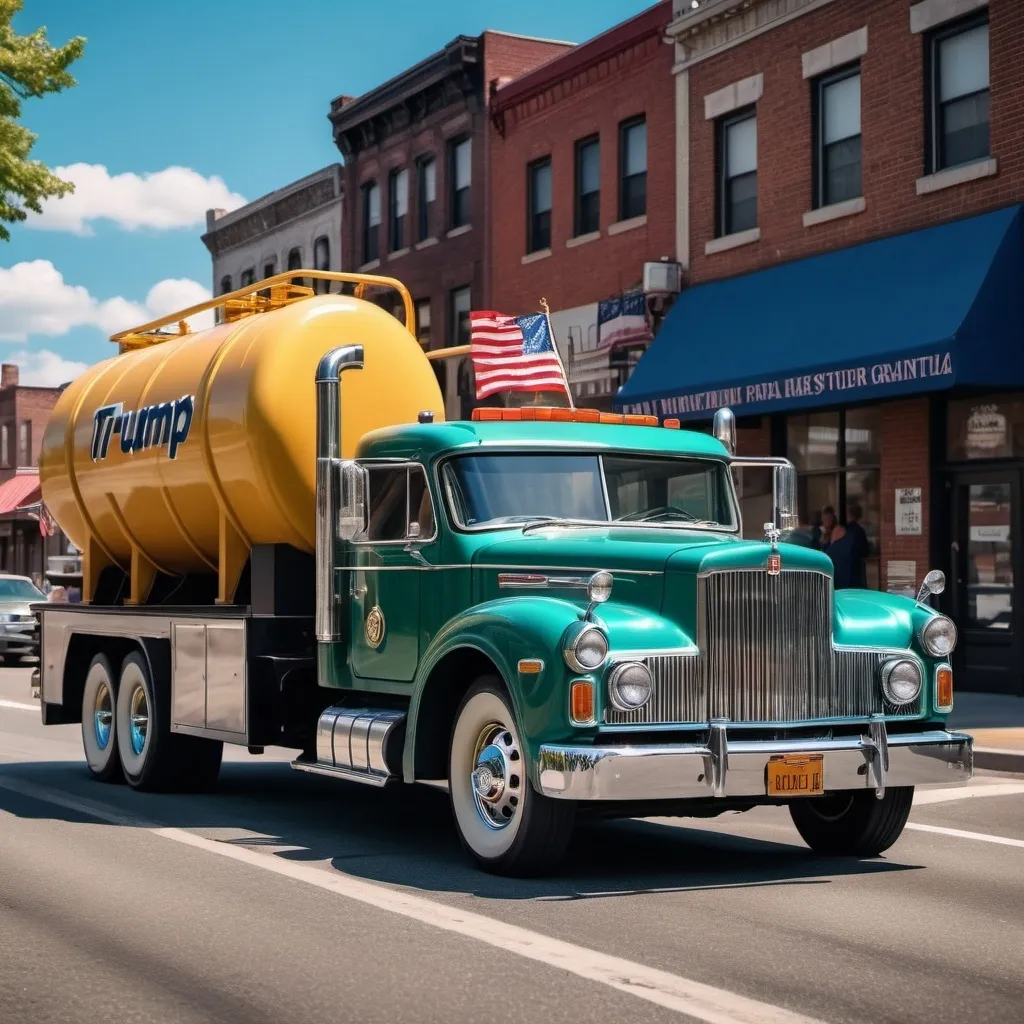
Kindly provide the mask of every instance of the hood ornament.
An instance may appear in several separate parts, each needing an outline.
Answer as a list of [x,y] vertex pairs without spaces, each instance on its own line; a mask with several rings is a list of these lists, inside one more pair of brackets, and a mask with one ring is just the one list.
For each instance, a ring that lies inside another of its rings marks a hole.
[[778,551],[778,542],[781,536],[781,532],[774,523],[769,522],[764,524],[764,530],[765,534],[764,539],[765,543],[770,543],[771,550],[766,563],[766,567],[768,575],[775,576],[779,575],[781,571],[782,565],[781,555]]

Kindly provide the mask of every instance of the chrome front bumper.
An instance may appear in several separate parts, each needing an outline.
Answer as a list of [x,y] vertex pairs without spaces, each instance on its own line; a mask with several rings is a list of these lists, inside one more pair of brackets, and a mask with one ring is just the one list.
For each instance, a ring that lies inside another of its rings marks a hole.
[[868,734],[824,740],[796,739],[761,741],[729,738],[723,725],[712,724],[708,743],[640,746],[541,746],[537,777],[539,791],[548,797],[585,801],[603,800],[634,801],[724,797],[766,799],[766,770],[772,755],[823,753],[824,790],[873,790],[880,794],[886,788],[967,782],[973,776],[973,739],[968,735],[938,730],[919,733],[888,735],[883,722],[872,722]]

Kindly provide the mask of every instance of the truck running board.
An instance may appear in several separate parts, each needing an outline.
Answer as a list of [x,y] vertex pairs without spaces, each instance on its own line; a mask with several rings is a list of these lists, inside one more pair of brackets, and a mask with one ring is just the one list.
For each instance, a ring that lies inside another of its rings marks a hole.
[[405,712],[381,709],[330,707],[321,714],[317,726],[317,761],[298,759],[292,762],[292,767],[299,770],[361,782],[380,787],[396,776],[391,766],[401,762],[401,737],[406,717]]

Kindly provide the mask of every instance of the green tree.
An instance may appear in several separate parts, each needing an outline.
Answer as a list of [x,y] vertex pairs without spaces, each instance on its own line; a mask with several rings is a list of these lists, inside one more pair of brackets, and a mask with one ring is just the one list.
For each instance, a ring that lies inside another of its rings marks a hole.
[[67,69],[83,52],[85,39],[76,38],[56,49],[47,42],[45,27],[25,36],[16,35],[11,25],[12,18],[22,9],[23,0],[0,0],[0,240],[7,241],[11,236],[3,224],[24,221],[27,210],[41,213],[41,200],[73,192],[73,184],[59,179],[42,163],[27,157],[38,136],[19,123],[22,100],[59,92],[77,84]]

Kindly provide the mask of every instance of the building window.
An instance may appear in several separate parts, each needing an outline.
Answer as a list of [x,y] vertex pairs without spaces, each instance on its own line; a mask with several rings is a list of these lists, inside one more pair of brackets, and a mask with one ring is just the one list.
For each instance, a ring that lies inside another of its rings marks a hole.
[[860,197],[862,193],[860,70],[858,65],[821,78],[815,82],[816,184],[815,206],[822,207]]
[[756,114],[752,108],[741,113],[721,119],[718,123],[719,205],[718,235],[723,236],[751,229],[757,226],[757,157]]
[[929,96],[929,170],[937,171],[986,158],[990,153],[989,120],[989,29],[986,15],[940,29],[926,37],[927,92]]
[[644,215],[646,211],[647,142],[646,120],[642,116],[620,124],[620,171],[619,220],[624,220]]
[[549,249],[551,244],[551,210],[552,198],[551,175],[551,160],[549,156],[529,164],[527,169],[528,183],[528,226],[527,249],[528,253]]
[[434,221],[434,206],[436,198],[436,160],[431,156],[421,158],[417,165],[417,194],[418,204],[417,241],[423,241],[430,237]]
[[226,275],[221,279],[220,286],[220,294],[226,294],[232,291],[232,279],[230,275]]
[[431,302],[428,298],[416,301],[415,307],[416,311],[416,338],[424,349],[430,349],[431,331]]
[[19,426],[18,457],[18,466],[25,467],[32,465],[31,430],[31,425],[30,421],[22,421]]
[[[327,236],[321,236],[314,240],[313,253],[314,269],[328,272],[331,268],[330,245]],[[330,281],[314,279],[313,284],[314,289],[317,294],[330,292]]]
[[574,235],[578,236],[598,231],[600,227],[600,146],[598,137],[594,136],[577,142],[576,150]]
[[470,341],[470,325],[471,291],[470,286],[464,286],[453,290],[450,295],[449,344],[453,346],[469,345]]
[[405,231],[408,209],[408,172],[406,168],[391,171],[389,178],[389,251],[394,252],[405,247]]
[[450,227],[456,228],[470,223],[471,151],[471,141],[468,137],[453,141],[449,145],[450,211]]
[[255,282],[255,268],[249,268],[242,271],[240,279],[240,287],[247,287],[253,285]]
[[302,256],[300,248],[294,248],[289,251],[287,259],[287,269],[290,271],[298,269],[302,269]]
[[368,263],[379,258],[379,230],[381,214],[380,207],[380,194],[377,182],[366,182],[362,187],[363,252],[363,264]]
[[812,546],[826,548],[829,510],[845,528],[857,522],[863,528],[867,543],[867,554],[863,562],[864,573],[860,583],[876,589],[879,583],[880,483],[881,439],[880,416],[877,408],[867,407],[842,411],[792,415],[786,419],[787,454],[798,470],[798,501],[801,531]]
[[262,277],[265,279],[274,276],[276,269],[276,259],[273,258],[264,264]]
[[6,423],[0,426],[0,467],[5,468],[10,468],[11,464],[10,445],[10,426]]

